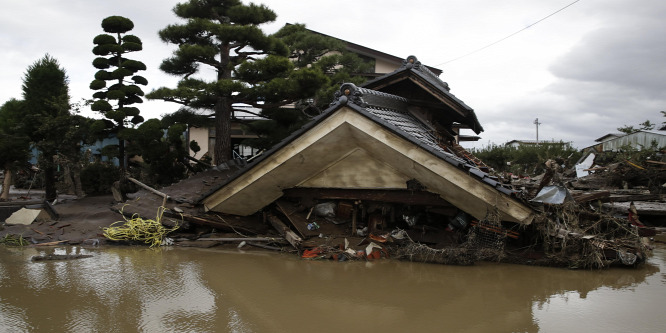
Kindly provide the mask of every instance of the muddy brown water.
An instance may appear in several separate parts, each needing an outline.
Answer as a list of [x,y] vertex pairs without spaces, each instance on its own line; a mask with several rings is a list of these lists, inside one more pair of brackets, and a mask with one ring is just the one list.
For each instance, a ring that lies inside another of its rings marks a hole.
[[[563,269],[487,263],[464,267],[382,260],[373,262],[347,262],[309,261],[285,254],[178,248],[153,250],[141,247],[108,247],[103,249],[68,247],[45,249],[0,247],[0,332],[663,332],[666,322],[663,308],[666,304],[666,246],[658,245],[649,263],[637,269],[613,269],[598,271],[575,271]],[[31,262],[31,256],[45,254],[93,254],[91,258],[61,261]]]

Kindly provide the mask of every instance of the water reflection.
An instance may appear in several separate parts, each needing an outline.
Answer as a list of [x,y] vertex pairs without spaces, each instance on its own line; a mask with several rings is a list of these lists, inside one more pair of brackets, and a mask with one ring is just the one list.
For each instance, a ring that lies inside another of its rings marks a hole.
[[[618,331],[655,332],[666,325],[666,318],[659,314],[666,292],[663,266],[666,250],[658,248],[649,264],[639,269],[615,269],[600,271],[581,271],[487,263],[464,267],[389,261],[340,263],[324,261],[304,261],[290,255],[250,252],[243,254],[212,249],[170,249],[156,250],[128,247],[97,249],[62,247],[51,249],[21,249],[0,247],[0,331],[52,332],[123,332],[127,331],[212,332],[299,332],[382,331],[389,332],[422,331],[473,332],[503,331],[512,332],[562,331],[566,330],[595,332]],[[64,261],[30,262],[31,256],[49,254],[94,254],[92,258]]]

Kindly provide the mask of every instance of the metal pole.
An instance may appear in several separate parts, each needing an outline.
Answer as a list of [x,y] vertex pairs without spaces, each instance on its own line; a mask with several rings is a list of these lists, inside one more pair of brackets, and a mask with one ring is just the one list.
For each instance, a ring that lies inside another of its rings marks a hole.
[[536,118],[533,123],[536,125],[536,142],[537,146],[539,144],[539,140],[538,129],[540,124],[541,124],[538,120],[538,118]]

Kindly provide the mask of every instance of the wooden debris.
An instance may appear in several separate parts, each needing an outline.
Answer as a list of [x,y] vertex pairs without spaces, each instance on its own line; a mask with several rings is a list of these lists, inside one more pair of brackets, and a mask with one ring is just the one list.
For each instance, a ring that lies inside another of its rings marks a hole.
[[261,242],[283,242],[286,240],[283,238],[260,237],[253,237],[255,238],[249,237],[245,238],[241,237],[233,238],[234,237],[220,238],[212,237],[210,238],[198,238],[197,241],[207,241],[230,242],[250,241]]
[[269,214],[267,218],[271,225],[295,248],[299,250],[299,246],[303,239],[297,235],[292,231],[277,217]]
[[251,242],[247,242],[247,244],[252,246],[270,250],[278,251],[282,251],[283,249],[279,247],[271,246],[263,244]]
[[58,245],[69,242],[69,240],[62,240],[58,241],[48,242],[35,244],[35,246],[51,246]]
[[256,232],[252,230],[245,228],[241,226],[231,225],[227,223],[223,220],[221,221],[192,215],[175,213],[168,210],[167,209],[164,213],[165,216],[172,218],[179,218],[183,220],[194,224],[212,227],[213,228],[227,232],[242,232],[246,233],[255,234]]
[[308,220],[297,214],[297,209],[293,207],[291,203],[285,200],[277,200],[276,204],[279,210],[284,214],[287,219],[294,227],[303,238],[317,234],[319,232],[314,232],[307,229]]
[[608,191],[599,191],[601,192],[586,193],[572,196],[577,203],[584,203],[592,201],[601,200],[602,202],[606,202],[609,201],[610,196],[610,192]]
[[162,192],[156,190],[152,188],[145,184],[144,184],[137,180],[131,177],[126,178],[132,182],[136,184],[144,189],[157,195],[162,197],[163,198],[162,207],[166,207],[166,203],[168,198],[168,195]]

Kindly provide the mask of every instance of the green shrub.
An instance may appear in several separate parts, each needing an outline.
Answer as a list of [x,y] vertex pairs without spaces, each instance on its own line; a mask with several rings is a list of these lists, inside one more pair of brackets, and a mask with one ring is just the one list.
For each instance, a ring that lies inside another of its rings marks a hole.
[[81,172],[81,179],[83,190],[88,194],[107,194],[111,193],[112,184],[120,178],[120,171],[118,167],[111,165],[99,163],[94,163],[84,168]]
[[502,145],[491,144],[480,149],[473,150],[474,155],[480,159],[489,166],[498,172],[511,172],[515,174],[530,175],[535,175],[544,172],[545,168],[544,163],[550,159],[556,160],[559,164],[564,165],[569,168],[580,158],[581,153],[568,145],[561,142],[559,143],[548,143],[537,145],[526,145],[518,147],[514,147]]

